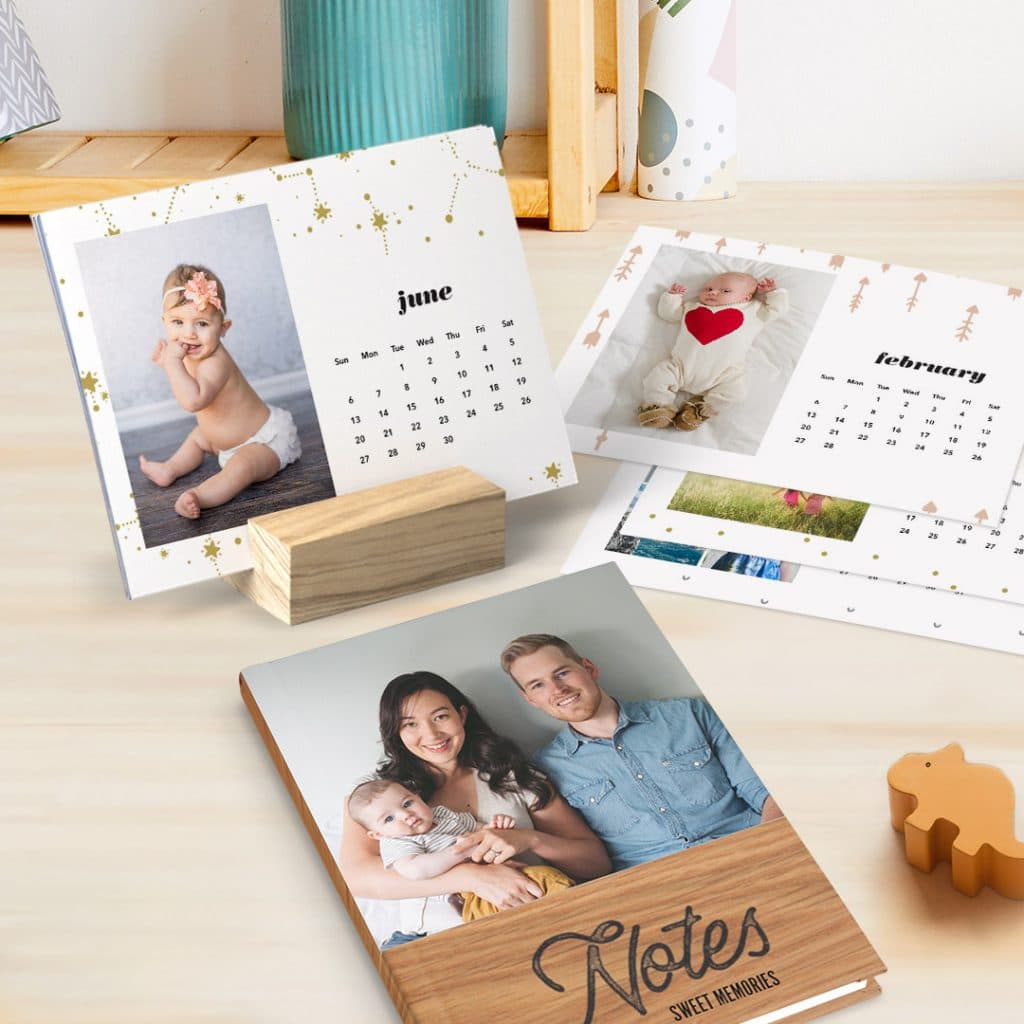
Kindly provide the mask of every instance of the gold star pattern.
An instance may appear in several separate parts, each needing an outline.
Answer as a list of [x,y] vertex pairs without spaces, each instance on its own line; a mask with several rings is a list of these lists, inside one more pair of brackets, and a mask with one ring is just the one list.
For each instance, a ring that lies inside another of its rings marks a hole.
[[245,201],[245,195],[239,192],[235,195],[235,199],[236,203],[240,204]]
[[170,222],[173,211],[174,205],[179,193],[183,190],[185,186],[178,185],[173,188],[164,219],[164,223],[166,224]]
[[109,401],[109,392],[103,388],[99,379],[91,370],[81,375],[81,384],[83,392],[87,393],[87,399],[93,412],[100,412],[101,402]]
[[[304,169],[288,173],[277,172],[273,167],[269,169],[274,175],[275,179],[280,183],[294,179],[303,179],[308,181],[312,194],[313,205],[312,210],[314,219],[322,223],[332,216],[332,209],[323,202],[320,195],[313,168],[305,167]],[[312,227],[308,227],[306,233],[312,233]]]
[[203,551],[204,557],[214,561],[218,558],[221,550],[219,544],[211,538],[203,546]]
[[550,465],[546,466],[544,470],[546,479],[551,481],[557,483],[562,474],[560,466],[553,461]]
[[115,223],[112,216],[104,203],[101,202],[97,204],[97,209],[103,218],[106,225],[106,237],[114,236],[119,234],[120,230]]
[[161,559],[165,559],[169,556],[169,552],[166,548],[162,548],[159,553]]
[[499,165],[497,168],[485,167],[461,156],[454,140],[449,135],[443,135],[440,140],[441,144],[448,150],[451,156],[461,167],[452,172],[453,187],[444,219],[446,223],[453,223],[455,216],[455,208],[459,192],[463,181],[469,179],[471,171],[503,177],[505,176],[504,168]]
[[[371,194],[367,192],[363,194],[364,201],[369,205],[371,212],[369,223],[374,230],[380,234],[384,247],[385,255],[390,255],[390,230],[392,225],[400,225],[402,221],[397,212],[392,210],[388,215],[373,202]],[[356,224],[357,229],[361,228],[362,224]]]

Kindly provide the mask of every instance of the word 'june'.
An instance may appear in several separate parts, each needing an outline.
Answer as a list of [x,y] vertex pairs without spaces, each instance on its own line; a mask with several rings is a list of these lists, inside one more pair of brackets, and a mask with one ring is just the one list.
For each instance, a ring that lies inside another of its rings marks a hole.
[[[699,979],[709,970],[727,970],[743,956],[758,957],[766,955],[770,949],[768,937],[756,918],[756,907],[749,907],[743,918],[735,948],[718,957],[729,943],[729,928],[725,921],[718,919],[710,921],[705,928],[702,941],[695,938],[694,927],[703,918],[687,905],[683,919],[662,926],[661,933],[679,932],[681,941],[677,950],[664,941],[655,941],[639,951],[640,924],[630,927],[628,942],[628,979],[624,984],[614,978],[602,958],[602,948],[615,942],[627,932],[625,926],[617,920],[606,920],[595,927],[591,934],[565,932],[549,937],[537,947],[532,960],[533,973],[547,986],[557,992],[565,992],[565,987],[546,972],[542,962],[546,953],[554,946],[569,942],[584,944],[587,1002],[583,1024],[591,1024],[594,1018],[597,982],[598,977],[622,1000],[631,1006],[638,1015],[646,1015],[641,984],[650,992],[659,993],[668,988],[675,973],[683,971],[692,979]],[[758,945],[747,948],[751,935]]]
[[409,309],[449,300],[453,293],[453,287],[446,285],[438,289],[431,288],[422,291],[406,293],[403,289],[398,290],[397,298],[399,310],[399,315],[406,315]]

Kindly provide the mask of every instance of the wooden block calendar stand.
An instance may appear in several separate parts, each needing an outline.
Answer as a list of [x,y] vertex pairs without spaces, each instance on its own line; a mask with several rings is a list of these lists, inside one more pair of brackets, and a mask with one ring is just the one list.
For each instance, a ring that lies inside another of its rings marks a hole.
[[249,530],[254,569],[226,577],[239,591],[284,622],[296,624],[504,567],[505,491],[462,466],[250,519]]

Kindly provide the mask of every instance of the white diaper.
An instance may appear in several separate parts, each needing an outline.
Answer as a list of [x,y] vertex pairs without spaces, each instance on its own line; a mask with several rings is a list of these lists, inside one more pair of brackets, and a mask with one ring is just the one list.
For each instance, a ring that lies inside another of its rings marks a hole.
[[278,456],[281,470],[301,456],[301,445],[293,417],[289,411],[270,404],[268,418],[262,427],[251,437],[237,446],[218,452],[219,467],[224,468],[228,461],[245,445],[259,443],[268,447]]

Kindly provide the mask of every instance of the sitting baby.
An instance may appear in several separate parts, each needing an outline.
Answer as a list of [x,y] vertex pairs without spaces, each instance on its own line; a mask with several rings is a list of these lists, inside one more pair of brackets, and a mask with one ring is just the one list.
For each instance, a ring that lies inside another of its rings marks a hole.
[[293,417],[287,410],[266,404],[255,391],[222,342],[233,321],[227,317],[225,288],[206,267],[180,263],[165,278],[162,302],[162,320],[168,337],[157,342],[150,359],[165,371],[172,393],[183,409],[196,415],[196,424],[178,448],[166,461],[153,461],[140,454],[140,469],[154,483],[164,488],[200,467],[209,452],[217,455],[220,471],[179,495],[173,507],[179,516],[197,520],[204,509],[226,504],[252,484],[268,480],[301,456],[301,445]]
[[684,301],[686,287],[675,283],[661,297],[658,307],[659,318],[681,324],[670,358],[659,362],[643,380],[643,400],[637,414],[641,425],[659,428],[672,426],[685,431],[693,430],[729,405],[741,400],[746,396],[745,361],[748,350],[764,325],[788,310],[787,292],[776,288],[774,278],[757,279],[748,273],[728,272],[713,277],[704,284],[696,301]]
[[[418,796],[396,781],[374,779],[358,785],[349,796],[348,807],[351,817],[366,829],[369,836],[379,842],[381,859],[385,866],[410,879],[433,878],[470,859],[470,852],[456,847],[458,839],[482,827],[470,813],[454,811],[441,805],[430,807]],[[526,865],[507,861],[528,876],[547,894],[573,886],[572,880],[557,868],[541,864]],[[499,907],[470,893],[462,893],[462,917],[467,921],[499,912]],[[383,946],[388,949],[428,933],[423,922],[423,908],[419,906],[419,924],[407,925],[403,914],[403,926],[411,930],[395,933]],[[486,827],[500,830],[515,828],[514,819],[507,815],[494,815]],[[402,900],[403,904],[423,904],[422,900]]]

